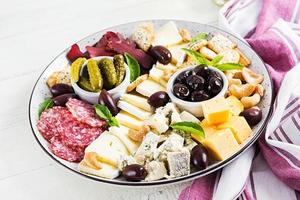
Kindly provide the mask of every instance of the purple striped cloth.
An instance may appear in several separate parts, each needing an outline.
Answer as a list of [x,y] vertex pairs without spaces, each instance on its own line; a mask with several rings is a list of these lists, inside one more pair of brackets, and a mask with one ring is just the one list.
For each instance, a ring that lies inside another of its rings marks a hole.
[[300,65],[298,64],[300,60],[300,0],[231,0],[219,11],[219,25],[241,38],[246,40],[256,52],[260,55],[267,65],[273,79],[277,95],[274,105],[274,110],[271,119],[256,145],[248,150],[238,159],[221,170],[211,175],[194,180],[191,185],[184,189],[179,196],[179,200],[229,200],[233,199],[254,200],[293,200],[300,199],[300,194],[296,191],[300,189]]

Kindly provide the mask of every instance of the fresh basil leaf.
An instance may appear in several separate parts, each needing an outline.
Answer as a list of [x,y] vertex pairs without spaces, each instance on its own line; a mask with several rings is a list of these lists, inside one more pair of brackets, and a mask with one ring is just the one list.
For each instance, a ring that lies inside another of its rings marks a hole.
[[243,69],[243,65],[236,63],[225,63],[221,64],[215,65],[215,67],[222,71],[233,70],[237,69],[239,70]]
[[98,116],[103,119],[107,120],[109,126],[119,126],[118,122],[115,117],[113,117],[109,109],[105,106],[100,104],[97,104],[93,107],[95,107],[95,111]]
[[126,62],[129,68],[130,72],[130,81],[133,82],[133,81],[137,79],[136,78],[140,76],[140,66],[137,60],[129,54],[127,53],[124,54],[126,61]]
[[182,50],[199,64],[204,64],[209,65],[210,63],[211,62],[207,59],[200,53],[196,51],[190,49],[184,48],[182,48]]
[[39,106],[38,113],[39,117],[40,117],[43,111],[48,109],[54,106],[54,102],[53,99],[49,98],[46,98]]
[[169,126],[172,127],[174,129],[180,130],[191,133],[199,135],[199,136],[204,138],[205,136],[204,130],[203,129],[199,124],[192,122],[179,122],[175,123]]
[[222,60],[223,56],[221,55],[216,56],[211,62],[210,60],[210,65],[215,66],[216,65]]
[[196,42],[202,39],[206,39],[208,36],[208,34],[204,32],[197,34],[196,36],[192,37],[191,42],[191,43]]

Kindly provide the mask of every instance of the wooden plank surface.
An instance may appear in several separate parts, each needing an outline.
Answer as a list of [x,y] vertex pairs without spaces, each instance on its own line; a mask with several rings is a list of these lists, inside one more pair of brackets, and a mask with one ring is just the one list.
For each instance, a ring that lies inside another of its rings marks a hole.
[[47,0],[0,0],[1,5],[0,20],[0,88],[1,94],[0,103],[1,107],[0,112],[0,183],[1,199],[28,199],[32,200],[39,199],[47,200],[60,199],[108,199],[112,200],[119,199],[176,199],[179,193],[188,183],[172,185],[167,187],[135,188],[128,188],[112,186],[91,181],[69,172],[56,164],[43,152],[35,141],[28,122],[28,104],[31,91],[36,79],[44,67],[60,52],[78,40],[96,31],[119,24],[144,19],[177,19],[195,21],[203,23],[212,23],[216,21],[218,7],[213,4],[211,0],[84,0]]

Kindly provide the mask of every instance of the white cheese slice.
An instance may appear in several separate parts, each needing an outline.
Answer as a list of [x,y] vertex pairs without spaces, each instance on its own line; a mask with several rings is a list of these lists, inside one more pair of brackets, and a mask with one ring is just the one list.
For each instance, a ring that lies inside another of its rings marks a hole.
[[187,48],[187,44],[183,44],[181,45],[177,45],[169,47],[167,48],[170,50],[172,57],[172,62],[176,64],[176,66],[181,66],[185,60],[186,56],[186,53],[181,49],[183,48]]
[[176,24],[172,21],[170,21],[159,28],[156,32],[155,37],[155,41],[153,42],[153,46],[160,45],[165,46],[177,44],[181,42],[182,40],[182,38],[177,28]]
[[196,123],[200,123],[200,120],[190,113],[186,111],[184,111],[180,113],[180,117],[182,121],[192,122]]
[[153,113],[148,112],[133,105],[129,103],[122,100],[120,100],[117,105],[119,108],[135,116],[140,119],[144,120],[148,119],[151,115]]
[[142,97],[138,95],[129,94],[125,94],[120,98],[123,100],[127,102],[140,108],[149,112],[152,112],[152,109],[150,105],[148,104],[147,99],[147,98]]
[[121,125],[125,126],[132,129],[139,130],[144,124],[144,122],[136,117],[126,112],[121,110],[115,117]]
[[177,70],[177,67],[171,63],[170,63],[166,65],[162,64],[158,62],[155,64],[156,69],[157,68],[163,70]]
[[110,127],[109,132],[119,138],[121,142],[125,145],[128,151],[131,155],[135,153],[139,146],[139,144],[130,139],[128,136],[129,129],[127,127],[123,126],[118,127],[114,126],[112,127]]
[[145,96],[149,97],[154,93],[160,91],[166,91],[166,88],[160,85],[160,84],[148,79],[144,81],[136,87],[136,91],[141,94]]
[[118,166],[118,160],[121,155],[127,155],[129,154],[124,144],[115,136],[111,134],[107,131],[105,131],[85,149],[85,153],[92,152],[96,152],[99,157],[101,162],[109,164],[116,167]]
[[164,74],[164,71],[155,67],[151,67],[153,68],[149,71],[149,77],[156,82],[160,83],[160,80]]
[[119,176],[120,172],[118,169],[118,168],[112,166],[104,163],[101,163],[102,168],[97,170],[98,169],[94,169],[87,166],[84,160],[83,161],[82,160],[78,166],[79,170],[82,172],[93,175],[109,179],[113,179]]

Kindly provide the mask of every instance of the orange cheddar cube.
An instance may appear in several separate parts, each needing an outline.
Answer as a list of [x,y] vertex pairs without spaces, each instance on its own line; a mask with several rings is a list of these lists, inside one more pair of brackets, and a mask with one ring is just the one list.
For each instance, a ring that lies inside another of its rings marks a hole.
[[202,108],[205,119],[207,120],[209,124],[214,125],[216,125],[221,124],[226,122],[230,119],[231,113],[230,108],[226,102],[225,98],[223,97],[221,97],[219,98],[207,101],[202,103]]

